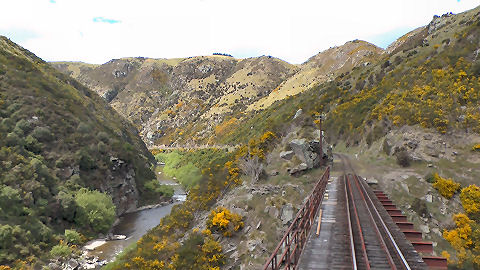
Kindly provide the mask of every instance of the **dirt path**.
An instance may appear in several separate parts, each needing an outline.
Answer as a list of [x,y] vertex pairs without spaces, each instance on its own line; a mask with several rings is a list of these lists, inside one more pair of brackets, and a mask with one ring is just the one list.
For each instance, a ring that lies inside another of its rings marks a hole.
[[232,151],[241,146],[239,145],[210,145],[206,144],[208,145],[186,145],[176,146],[156,145],[148,146],[149,151],[150,150],[156,149],[165,150],[189,150],[210,149],[225,149],[229,151]]

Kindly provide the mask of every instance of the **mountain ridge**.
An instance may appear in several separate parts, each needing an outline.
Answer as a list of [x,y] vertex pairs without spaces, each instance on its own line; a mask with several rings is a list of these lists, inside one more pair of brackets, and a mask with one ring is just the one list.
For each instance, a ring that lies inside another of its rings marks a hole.
[[[102,65],[92,66],[76,63],[55,62],[51,64],[61,71],[72,76],[92,89],[109,101],[114,108],[127,118],[132,121],[148,144],[170,144],[176,142],[170,137],[162,138],[165,133],[182,132],[182,128],[191,123],[201,122],[208,126],[216,126],[228,118],[235,117],[236,112],[261,110],[269,106],[274,102],[302,92],[316,84],[329,80],[356,66],[374,61],[381,53],[381,49],[367,42],[357,40],[348,42],[341,46],[331,48],[312,57],[300,65],[293,65],[275,57],[265,56],[237,59],[232,57],[216,55],[210,56],[201,56],[179,59],[124,58],[112,60]],[[199,131],[194,137],[207,141],[215,135],[213,129]],[[184,104],[183,99],[192,101],[186,109],[182,108]]]

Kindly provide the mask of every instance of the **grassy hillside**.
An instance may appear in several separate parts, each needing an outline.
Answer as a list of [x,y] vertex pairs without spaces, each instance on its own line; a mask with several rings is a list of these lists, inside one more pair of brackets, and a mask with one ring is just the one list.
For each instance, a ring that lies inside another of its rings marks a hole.
[[383,136],[389,128],[400,127],[404,125],[420,125],[425,128],[434,128],[443,133],[459,131],[479,132],[480,116],[478,109],[479,95],[480,57],[478,57],[478,43],[480,39],[478,8],[463,14],[439,17],[421,31],[416,30],[414,35],[408,35],[408,41],[404,42],[390,54],[385,54],[378,60],[366,66],[358,66],[337,76],[334,80],[317,85],[302,93],[277,102],[270,107],[259,112],[246,114],[238,113],[235,123],[228,132],[216,138],[229,143],[243,142],[247,138],[269,130],[280,132],[288,126],[291,118],[300,107],[310,115],[320,112],[325,115],[325,124],[327,135],[333,143],[341,139],[351,144],[358,144],[363,137],[371,132],[376,125],[383,127],[375,136]]
[[[133,126],[110,107],[102,98],[73,79],[55,70],[48,64],[4,37],[0,37],[0,222],[0,263],[19,266],[24,263],[33,264],[46,258],[51,248],[62,240],[67,243],[64,234],[65,229],[74,229],[88,237],[107,231],[116,216],[136,206],[139,200],[143,203],[154,200],[160,196],[144,186],[146,182],[156,178],[150,168],[153,157],[147,150]],[[91,209],[101,215],[96,217],[84,215]],[[98,202],[91,207],[91,199]]]

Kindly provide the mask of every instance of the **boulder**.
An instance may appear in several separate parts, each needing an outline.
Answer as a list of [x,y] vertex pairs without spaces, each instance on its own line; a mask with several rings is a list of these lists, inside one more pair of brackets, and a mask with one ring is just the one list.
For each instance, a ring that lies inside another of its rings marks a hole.
[[78,268],[79,264],[76,260],[72,258],[73,259],[68,260],[66,269],[73,270]]
[[48,269],[55,270],[61,270],[62,268],[58,263],[52,262],[48,264]]
[[430,229],[428,225],[420,225],[420,229],[422,233],[426,234],[430,233]]
[[374,178],[367,178],[364,180],[368,183],[367,184],[373,185],[374,184],[378,184],[378,180]]
[[276,170],[273,170],[269,172],[269,176],[276,176],[280,173]]
[[295,154],[300,160],[306,164],[308,169],[314,168],[319,166],[321,157],[321,152],[320,145],[319,141],[315,140],[308,143],[305,139],[293,139],[289,144],[291,148]]
[[291,203],[287,203],[289,204],[284,205],[282,209],[281,219],[282,223],[282,225],[286,225],[287,224],[294,218],[294,211],[293,207]]
[[261,244],[262,241],[259,239],[251,239],[253,240],[248,240],[247,243],[247,249],[251,252],[253,252],[256,248],[257,246]]
[[297,119],[303,112],[303,110],[302,109],[298,109],[295,115],[294,114],[293,120]]
[[293,157],[294,153],[293,151],[284,151],[280,153],[280,158],[287,160],[289,160]]
[[430,203],[433,201],[433,196],[431,194],[427,194],[426,196],[425,194],[425,200]]
[[278,218],[279,212],[277,208],[273,206],[274,207],[270,207],[268,210],[268,213],[271,217],[275,219]]
[[306,163],[302,163],[296,166],[297,167],[287,169],[287,172],[291,174],[291,175],[295,174],[299,172],[305,171],[305,170],[309,169]]

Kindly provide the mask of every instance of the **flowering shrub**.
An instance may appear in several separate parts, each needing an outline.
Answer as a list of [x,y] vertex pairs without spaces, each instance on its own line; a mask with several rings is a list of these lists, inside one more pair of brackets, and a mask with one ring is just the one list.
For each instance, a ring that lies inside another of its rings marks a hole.
[[478,236],[480,215],[480,187],[475,185],[471,185],[462,189],[460,196],[461,201],[466,214],[460,213],[453,216],[456,227],[450,230],[444,230],[443,236],[451,245],[455,251],[455,257],[451,256],[447,251],[442,252],[442,256],[446,257],[450,263],[454,264],[457,263],[459,267],[463,267],[463,269],[478,269],[480,266],[480,242]]
[[244,227],[244,223],[242,221],[242,216],[238,215],[223,207],[219,207],[212,211],[209,216],[207,221],[207,225],[209,229],[218,231],[222,232],[224,236],[231,236],[233,232],[235,232]]
[[475,145],[472,147],[473,152],[474,151],[480,151],[480,143]]
[[435,172],[434,177],[435,181],[433,185],[434,188],[437,189],[442,196],[448,199],[452,198],[455,193],[460,189],[460,184],[455,182],[451,179],[447,179],[443,178],[436,173]]
[[465,211],[468,215],[476,215],[480,214],[480,187],[479,187],[475,185],[471,185],[467,187],[462,189],[460,196],[461,202],[463,207]]

